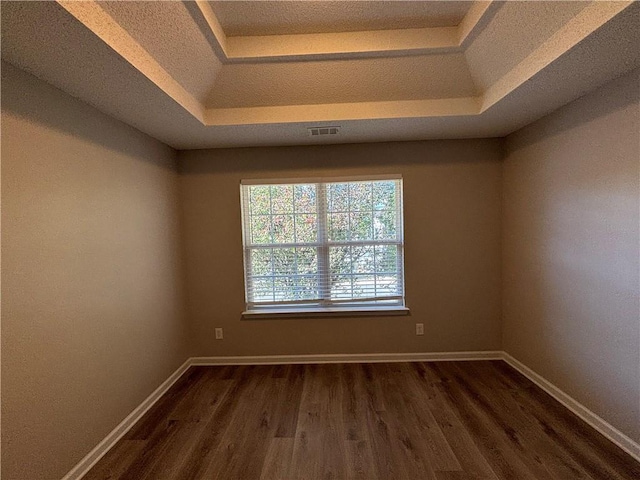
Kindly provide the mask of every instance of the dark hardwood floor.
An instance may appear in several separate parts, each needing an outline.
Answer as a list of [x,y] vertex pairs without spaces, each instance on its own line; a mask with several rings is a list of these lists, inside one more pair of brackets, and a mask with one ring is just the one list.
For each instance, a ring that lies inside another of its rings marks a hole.
[[220,479],[225,480],[282,479],[445,480],[494,479],[528,480],[535,479],[640,479],[640,465],[503,361],[458,362],[192,367],[89,473],[84,480],[103,479]]

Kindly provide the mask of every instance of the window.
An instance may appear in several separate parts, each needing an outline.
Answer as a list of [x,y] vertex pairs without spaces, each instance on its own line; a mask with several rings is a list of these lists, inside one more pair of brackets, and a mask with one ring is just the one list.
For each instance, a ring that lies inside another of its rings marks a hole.
[[402,181],[399,175],[361,179],[316,179],[292,181],[243,181],[241,187],[246,299],[248,313],[325,312],[351,310],[404,310]]

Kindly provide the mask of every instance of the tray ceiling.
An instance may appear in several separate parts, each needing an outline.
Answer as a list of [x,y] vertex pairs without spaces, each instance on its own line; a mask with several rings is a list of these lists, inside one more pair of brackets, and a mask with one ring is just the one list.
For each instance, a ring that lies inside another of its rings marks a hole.
[[209,2],[222,28],[227,36],[279,35],[348,32],[372,30],[408,29],[431,27],[453,27],[459,25],[473,3],[469,1],[359,1],[213,1]]
[[[535,2],[226,2],[60,1],[43,2],[2,2],[2,59],[93,105],[176,148],[189,148],[481,137],[505,135],[606,82],[640,66],[640,3],[631,1]],[[307,126],[341,125],[340,134],[327,139],[308,136]]]

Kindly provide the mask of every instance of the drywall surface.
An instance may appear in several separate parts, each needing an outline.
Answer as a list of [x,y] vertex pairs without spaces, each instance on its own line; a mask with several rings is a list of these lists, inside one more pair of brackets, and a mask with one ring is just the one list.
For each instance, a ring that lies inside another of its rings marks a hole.
[[378,101],[391,101],[441,98],[445,99],[475,97],[477,92],[463,53],[452,54],[342,60],[338,62],[319,61],[266,63],[242,63],[225,65],[218,76],[206,104],[210,108],[226,108],[268,106],[308,105]]
[[579,99],[509,137],[504,167],[503,274],[503,342],[505,350],[636,441],[640,441],[640,236],[639,232],[640,194],[640,115],[639,108],[640,74],[637,70]]
[[273,2],[235,1],[231,4],[225,1],[212,1],[210,4],[227,36],[284,35],[325,32],[421,28],[430,27],[457,26],[471,7],[472,2],[441,2],[437,1],[407,2],[346,2],[342,1],[322,2]]
[[[182,2],[116,1],[101,1],[98,5],[131,34],[133,38],[163,66],[165,70],[199,101],[204,100],[215,82],[221,64],[207,39],[190,16],[187,4]],[[184,55],[187,51],[191,55]]]
[[[187,264],[188,307],[198,355],[259,355],[337,353],[421,352],[480,350],[494,350],[500,347],[501,270],[500,261],[501,144],[498,140],[445,141],[185,151],[179,153],[184,238]],[[406,297],[411,317],[379,317],[243,320],[240,315],[244,308],[243,259],[239,184],[242,179],[325,177],[385,173],[402,174],[404,178],[405,254]],[[416,322],[425,323],[425,336],[415,336]],[[215,341],[214,327],[224,328],[224,339]]]
[[[578,1],[530,1],[526,2],[502,2],[498,11],[487,26],[471,44],[465,53],[469,68],[478,89],[485,91],[532,53],[559,29],[587,6],[590,2]],[[526,32],[525,35],[514,36],[514,32]]]
[[180,260],[175,152],[164,145],[78,101],[10,65],[2,63],[2,415],[2,476],[3,480],[60,479],[184,361],[188,355],[181,288],[182,271]]

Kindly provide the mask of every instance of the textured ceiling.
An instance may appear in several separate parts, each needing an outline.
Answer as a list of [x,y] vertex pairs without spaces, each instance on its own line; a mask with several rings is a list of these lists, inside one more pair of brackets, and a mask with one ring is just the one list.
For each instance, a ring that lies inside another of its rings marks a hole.
[[278,35],[343,32],[374,30],[458,26],[469,9],[472,3],[467,1],[352,1],[213,1],[209,2],[227,36]]
[[[488,88],[517,65],[549,38],[553,34],[587,6],[589,2],[569,1],[542,2],[538,1],[527,1],[523,2],[507,2],[498,10],[493,20],[477,37],[465,52],[469,66],[479,87],[484,90]],[[513,31],[526,31],[527,35],[519,35],[517,41],[513,41]]]
[[[640,2],[475,2],[457,27],[429,27],[418,30],[398,30],[263,37],[226,37],[209,2],[104,2],[59,0],[44,2],[2,2],[1,17],[3,74],[24,83],[34,80],[9,64],[32,74],[107,113],[179,149],[237,146],[356,142],[504,136],[606,82],[640,67]],[[341,124],[340,135],[328,139],[308,136],[307,126]],[[233,47],[243,44],[245,55],[233,55]],[[311,37],[317,43],[300,50]],[[338,53],[329,49],[339,43],[343,42]]]
[[373,100],[379,101],[469,97],[478,94],[462,53],[449,55],[427,55],[406,57],[370,58],[337,62],[318,61],[256,64],[232,64],[225,67],[218,78],[206,106],[216,108],[279,105],[297,105],[360,102]]
[[164,2],[148,1],[132,1],[98,1],[99,6],[105,11],[163,66],[167,72],[193,94],[196,99],[203,101],[208,95],[219,71],[221,64],[207,39],[190,16],[184,3],[173,1]]

